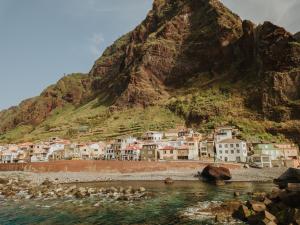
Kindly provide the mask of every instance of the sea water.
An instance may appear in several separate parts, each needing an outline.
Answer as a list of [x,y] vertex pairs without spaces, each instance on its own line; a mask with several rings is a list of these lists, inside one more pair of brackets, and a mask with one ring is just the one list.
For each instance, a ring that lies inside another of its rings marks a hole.
[[62,225],[75,224],[86,225],[90,224],[117,225],[129,225],[146,224],[144,225],[176,224],[180,225],[185,224],[215,224],[214,221],[206,218],[197,218],[187,216],[183,216],[186,212],[192,209],[196,206],[204,207],[211,202],[220,202],[233,199],[233,193],[237,191],[241,193],[240,199],[245,200],[248,198],[247,192],[256,192],[269,191],[273,188],[273,184],[269,183],[258,183],[244,182],[232,183],[222,186],[215,186],[197,181],[178,181],[171,185],[166,185],[161,181],[130,181],[126,182],[117,182],[80,184],[84,186],[111,187],[130,187],[137,188],[142,186],[155,195],[152,198],[145,200],[130,202],[117,201],[97,198],[58,200],[23,200],[15,202],[0,202],[0,225],[38,225]]

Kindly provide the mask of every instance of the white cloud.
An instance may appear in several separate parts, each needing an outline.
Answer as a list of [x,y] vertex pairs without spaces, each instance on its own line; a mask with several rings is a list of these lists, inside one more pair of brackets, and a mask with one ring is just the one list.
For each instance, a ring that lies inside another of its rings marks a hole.
[[99,57],[101,53],[101,44],[104,43],[104,38],[102,34],[98,33],[99,34],[93,34],[91,38],[89,38],[89,49],[91,53],[94,57]]

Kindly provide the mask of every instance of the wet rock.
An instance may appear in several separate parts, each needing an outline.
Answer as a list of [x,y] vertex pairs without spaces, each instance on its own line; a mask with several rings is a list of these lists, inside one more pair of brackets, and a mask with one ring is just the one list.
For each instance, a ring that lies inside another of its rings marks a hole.
[[251,211],[247,206],[243,205],[241,205],[236,212],[234,212],[233,216],[236,218],[241,220],[242,221],[247,221],[247,218],[251,215]]
[[101,203],[99,202],[97,203],[96,204],[95,202],[94,207],[100,207],[101,205]]
[[238,192],[234,192],[234,197],[236,197],[240,196],[240,193]]
[[260,212],[266,210],[266,205],[264,203],[256,201],[248,201],[246,205],[249,209],[254,211],[255,212]]
[[175,181],[171,178],[169,177],[165,179],[164,183],[170,185],[168,184],[173,184],[174,182]]
[[268,225],[275,225],[277,224],[277,220],[276,217],[269,212],[265,210],[253,215],[252,215],[248,217],[248,223],[251,225],[265,224]]
[[224,167],[218,167],[210,165],[208,165],[208,166],[204,168],[201,174],[201,176],[205,179],[209,181],[222,180],[230,180],[232,177],[230,172],[229,169],[228,169]]
[[263,202],[266,206],[268,206],[273,203],[272,202],[270,199],[266,198],[265,198]]

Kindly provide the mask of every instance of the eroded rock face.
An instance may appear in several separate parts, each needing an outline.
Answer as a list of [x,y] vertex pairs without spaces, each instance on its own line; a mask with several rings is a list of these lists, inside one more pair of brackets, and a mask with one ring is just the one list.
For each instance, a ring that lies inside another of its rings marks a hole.
[[98,90],[105,87],[109,84],[110,89],[108,91],[115,101],[115,105],[120,106],[127,106],[138,105],[145,106],[154,104],[161,100],[169,97],[169,88],[181,86],[186,81],[200,71],[221,70],[229,66],[231,62],[232,50],[231,45],[241,36],[242,30],[242,23],[239,17],[223,6],[219,1],[213,0],[208,1],[191,0],[167,1],[154,1],[153,8],[148,14],[147,18],[133,31],[125,36],[108,49],[100,59],[95,64],[90,74],[97,78],[94,87]]
[[61,79],[58,83],[47,88],[42,92],[40,96],[30,99],[23,101],[19,106],[10,108],[10,109],[0,112],[1,123],[0,126],[0,133],[5,132],[21,124],[27,124],[36,125],[42,122],[45,118],[49,116],[54,109],[62,107],[68,104],[78,105],[85,101],[91,95],[90,80],[86,75],[80,74],[72,74]]

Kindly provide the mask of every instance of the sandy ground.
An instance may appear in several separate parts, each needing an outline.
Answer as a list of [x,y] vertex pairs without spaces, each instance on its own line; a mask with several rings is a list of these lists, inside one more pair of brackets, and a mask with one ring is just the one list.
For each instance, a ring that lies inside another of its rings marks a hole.
[[[23,172],[0,172],[0,177],[21,177],[24,179],[31,181],[35,183],[40,183],[47,179],[62,183],[84,182],[111,181],[137,181],[135,180],[148,181],[163,180],[168,177],[170,177],[174,180],[185,180],[190,181],[195,180],[199,180],[199,178],[194,176],[198,173],[194,170],[168,170],[170,171],[150,172],[128,173],[115,173],[83,172],[47,172],[43,173]],[[275,178],[279,177],[287,168],[256,169],[252,168],[248,169],[239,169],[231,170],[232,176],[232,181],[245,181],[264,182],[271,181]]]

